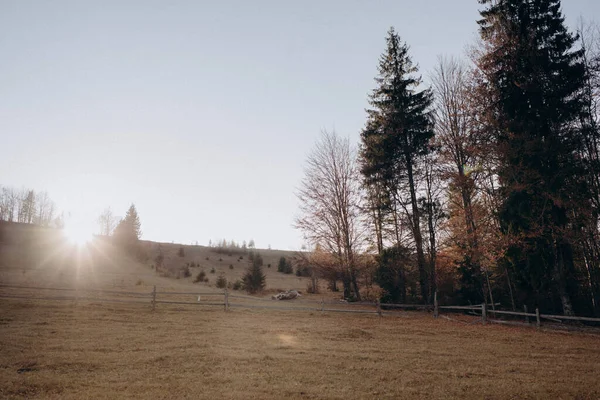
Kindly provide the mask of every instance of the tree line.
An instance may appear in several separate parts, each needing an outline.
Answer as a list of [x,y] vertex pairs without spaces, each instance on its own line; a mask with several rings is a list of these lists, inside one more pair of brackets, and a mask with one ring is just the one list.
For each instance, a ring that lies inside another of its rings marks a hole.
[[46,191],[35,191],[31,189],[24,188],[18,189],[12,187],[0,185],[0,221],[33,224],[46,227],[52,226],[61,228],[64,224],[64,215],[57,213],[56,205]]
[[435,293],[442,301],[458,303],[502,302],[515,308],[526,305],[544,310],[588,314],[600,314],[600,102],[600,31],[595,26],[582,24],[574,34],[567,29],[559,0],[481,0],[479,27],[480,39],[463,59],[441,58],[431,76],[431,86],[426,88],[411,57],[409,47],[392,27],[387,34],[385,50],[379,60],[375,88],[369,96],[369,106],[358,147],[334,133],[324,132],[308,158],[305,175],[298,192],[301,208],[296,224],[315,251],[306,256],[318,275],[335,285],[340,280],[346,297],[361,300],[361,288],[377,282],[384,302],[432,302]]

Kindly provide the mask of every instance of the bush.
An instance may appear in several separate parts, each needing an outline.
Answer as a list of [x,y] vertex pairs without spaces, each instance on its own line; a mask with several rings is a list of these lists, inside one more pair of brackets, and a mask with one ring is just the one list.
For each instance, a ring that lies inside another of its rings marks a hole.
[[[293,271],[293,267],[290,261],[288,261],[285,257],[281,257],[279,261],[277,271],[283,273],[287,274],[291,274],[295,271]],[[300,276],[302,275],[297,275]]]
[[185,256],[185,252],[183,247],[181,246],[178,251],[178,255],[179,257],[183,257]]
[[271,264],[269,263],[267,266],[267,268],[271,268]]
[[186,278],[191,276],[191,272],[189,267],[187,265],[183,267],[182,268],[183,276]]
[[209,278],[207,276],[204,280],[205,283],[208,283],[209,282]]
[[220,259],[217,261],[222,262],[223,261],[222,258],[218,258]]
[[301,277],[310,277],[311,275],[311,271],[310,267],[298,267],[296,270],[296,276]]
[[229,267],[230,270],[233,270],[234,268],[233,264],[230,264]]
[[216,271],[214,267],[210,270],[211,271],[209,272],[214,274]]
[[243,282],[239,280],[237,280],[233,283],[232,288],[234,290],[241,290],[243,287]]
[[216,287],[219,288],[225,288],[227,285],[227,280],[223,274],[220,274],[216,281]]
[[205,281],[206,277],[206,272],[205,274],[204,270],[201,270],[197,275],[195,279],[194,278],[194,283],[197,283]]

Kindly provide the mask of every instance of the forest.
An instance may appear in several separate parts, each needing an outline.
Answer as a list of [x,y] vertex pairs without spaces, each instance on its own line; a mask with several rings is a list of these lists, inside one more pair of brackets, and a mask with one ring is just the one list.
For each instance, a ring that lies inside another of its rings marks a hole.
[[545,312],[584,315],[600,315],[600,128],[600,32],[596,25],[582,22],[574,32],[566,27],[560,1],[480,0],[479,39],[462,59],[440,57],[437,67],[430,75],[431,86],[425,85],[408,45],[393,28],[389,29],[366,113],[366,121],[357,146],[334,132],[324,132],[308,158],[298,194],[301,212],[294,223],[314,250],[305,257],[315,268],[314,277],[328,280],[333,290],[341,280],[345,298],[361,300],[364,286],[378,285],[382,302],[409,303],[432,303],[435,295],[444,304],[500,303],[510,308],[538,307]]

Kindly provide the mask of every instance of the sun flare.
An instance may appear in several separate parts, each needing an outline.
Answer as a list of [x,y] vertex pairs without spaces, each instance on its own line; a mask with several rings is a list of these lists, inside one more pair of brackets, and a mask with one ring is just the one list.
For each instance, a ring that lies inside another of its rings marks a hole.
[[84,245],[90,242],[92,238],[92,233],[88,230],[86,230],[76,226],[67,226],[62,230],[66,240],[70,243],[75,245],[80,246]]

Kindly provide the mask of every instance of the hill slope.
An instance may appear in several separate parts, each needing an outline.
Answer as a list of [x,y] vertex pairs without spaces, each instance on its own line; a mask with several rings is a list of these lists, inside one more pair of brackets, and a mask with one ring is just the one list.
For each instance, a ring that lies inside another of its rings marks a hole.
[[[226,253],[220,254],[210,247],[141,241],[141,257],[135,258],[126,255],[105,238],[97,237],[85,246],[77,246],[68,242],[59,230],[23,224],[0,222],[0,284],[39,286],[105,288],[110,287],[155,286],[162,288],[171,288],[196,290],[199,286],[206,290],[222,290],[215,287],[216,278],[221,274],[230,282],[240,280],[248,265],[248,254]],[[292,257],[292,252],[273,250],[257,250],[264,259],[263,269],[267,279],[267,294],[279,290],[294,289],[304,291],[308,283],[307,279],[277,272],[277,264],[280,257]],[[206,283],[194,283],[194,278],[202,269],[210,281]],[[156,270],[156,258],[159,254],[163,255],[162,267]],[[182,267],[189,265],[190,276],[185,278]],[[183,247],[183,257],[178,255]]]

